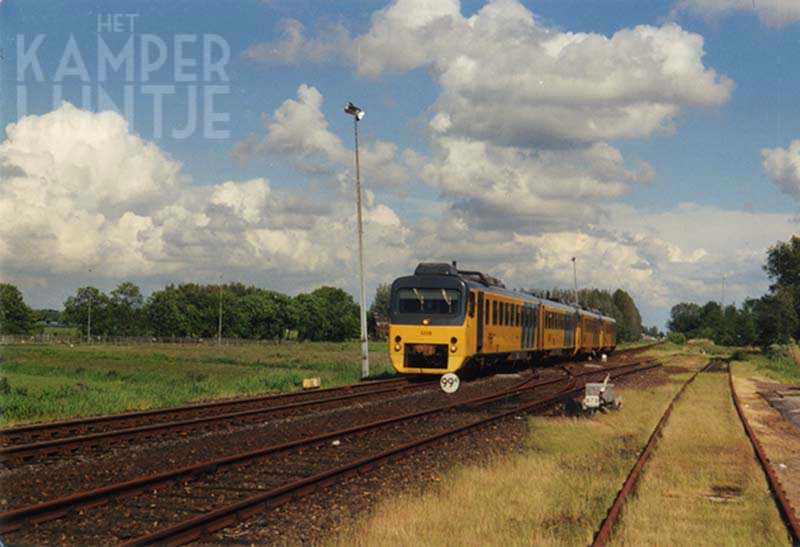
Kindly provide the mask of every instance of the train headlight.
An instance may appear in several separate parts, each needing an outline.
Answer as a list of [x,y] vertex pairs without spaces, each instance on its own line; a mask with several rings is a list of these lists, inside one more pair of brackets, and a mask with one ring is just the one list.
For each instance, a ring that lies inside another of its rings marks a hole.
[[450,345],[450,350],[453,354],[454,353],[457,351],[457,346],[453,345],[451,347]]
[[399,352],[401,349],[401,345],[399,344],[395,344],[394,349],[394,350]]

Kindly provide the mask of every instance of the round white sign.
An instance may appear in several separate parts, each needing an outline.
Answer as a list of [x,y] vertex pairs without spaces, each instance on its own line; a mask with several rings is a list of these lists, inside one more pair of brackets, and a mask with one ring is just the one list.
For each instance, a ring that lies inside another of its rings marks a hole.
[[459,389],[460,383],[460,379],[456,374],[452,373],[446,373],[441,377],[440,382],[440,386],[442,390],[446,393],[450,394],[454,393]]

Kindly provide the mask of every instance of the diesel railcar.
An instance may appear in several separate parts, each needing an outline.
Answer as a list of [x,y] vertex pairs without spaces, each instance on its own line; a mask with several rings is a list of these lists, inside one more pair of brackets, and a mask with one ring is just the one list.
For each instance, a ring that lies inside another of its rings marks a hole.
[[535,361],[549,356],[600,353],[611,353],[616,347],[616,321],[597,312],[506,289],[502,282],[481,272],[458,270],[455,264],[437,263],[420,263],[413,275],[399,278],[392,283],[389,334],[389,352],[393,367],[401,374],[442,374],[467,368],[502,367],[512,362]]

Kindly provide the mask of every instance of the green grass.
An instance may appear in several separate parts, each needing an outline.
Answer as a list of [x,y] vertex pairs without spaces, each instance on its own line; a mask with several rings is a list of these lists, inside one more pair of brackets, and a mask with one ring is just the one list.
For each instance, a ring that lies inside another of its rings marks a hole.
[[[645,389],[621,389],[625,404],[620,411],[597,415],[593,418],[530,417],[530,432],[520,453],[498,456],[488,464],[474,465],[464,458],[464,465],[445,473],[436,487],[422,491],[396,492],[371,508],[368,514],[327,542],[334,546],[355,545],[428,546],[451,545],[587,545],[623,481],[629,469],[667,404],[689,373],[672,374],[668,382]],[[703,363],[702,359],[695,357],[687,360],[686,365],[695,369]]]
[[742,428],[733,405],[725,373],[707,373],[699,375],[678,403],[642,475],[634,495],[628,498],[610,545],[789,545],[789,540],[774,503],[770,497],[765,479]]
[[745,362],[755,366],[755,370],[761,373],[765,376],[776,381],[786,383],[800,383],[800,366],[792,357],[790,353],[781,351],[771,352],[764,354],[752,351],[745,351],[741,350],[734,353],[731,360]]
[[[6,425],[21,422],[64,418],[180,404],[197,400],[267,392],[290,391],[301,387],[303,378],[318,376],[325,387],[356,382],[359,378],[359,347],[357,342],[341,343],[314,343],[271,345],[215,346],[203,345],[142,345],[124,346],[102,345],[32,344],[7,345],[0,348],[0,406],[2,410],[0,422]],[[370,360],[372,376],[393,374],[384,342],[371,345]]]

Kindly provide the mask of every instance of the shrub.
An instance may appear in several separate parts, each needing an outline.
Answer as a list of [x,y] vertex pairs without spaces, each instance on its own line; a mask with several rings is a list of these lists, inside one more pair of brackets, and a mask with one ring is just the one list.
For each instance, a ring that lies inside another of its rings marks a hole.
[[686,337],[683,333],[677,332],[672,332],[667,336],[667,340],[672,343],[679,345],[684,345],[686,342]]

